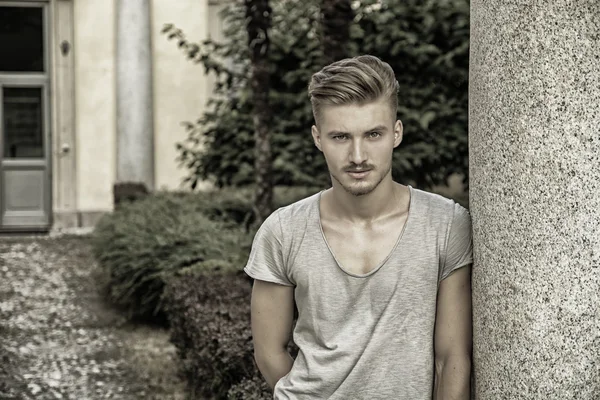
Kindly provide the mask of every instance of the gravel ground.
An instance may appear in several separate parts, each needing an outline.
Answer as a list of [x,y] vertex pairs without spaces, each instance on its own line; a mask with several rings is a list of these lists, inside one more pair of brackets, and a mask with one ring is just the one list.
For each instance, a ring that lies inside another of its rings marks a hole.
[[104,275],[91,257],[89,238],[85,235],[56,235],[0,238],[0,400],[53,399],[125,399],[185,399],[185,386],[177,376],[177,358],[174,347],[169,341],[168,331],[161,328],[127,322],[121,314],[104,302],[101,290]]

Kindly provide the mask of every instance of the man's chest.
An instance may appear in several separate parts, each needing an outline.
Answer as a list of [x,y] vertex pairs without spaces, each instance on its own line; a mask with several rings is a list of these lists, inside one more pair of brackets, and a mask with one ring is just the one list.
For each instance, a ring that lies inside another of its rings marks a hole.
[[[427,304],[430,312],[434,312],[439,270],[439,240],[429,240],[421,235],[415,235],[415,229],[406,229],[397,243],[388,240],[384,237],[375,237],[380,240],[350,242],[346,237],[329,236],[330,244],[326,243],[320,229],[308,232],[293,255],[290,271],[290,278],[295,284],[295,298],[299,312],[313,324],[318,324],[325,338],[329,334],[337,337],[341,325],[346,327],[350,333],[356,328],[370,322],[375,323],[385,310],[396,310],[390,314],[386,314],[396,322],[404,323],[397,313],[401,310],[412,310],[416,307]],[[382,257],[387,257],[383,265],[369,256],[376,241],[386,244],[375,253]],[[370,275],[366,275],[369,270],[361,269],[361,265],[380,267]],[[356,325],[350,315],[360,314]],[[332,248],[336,249],[340,256],[333,256]],[[363,258],[358,262],[352,257]]]
[[322,225],[324,238],[330,250],[333,254],[341,269],[349,273],[362,275],[367,274],[377,268],[388,259],[400,240],[406,220],[406,214],[386,223],[367,227],[355,227],[348,224],[337,224],[333,222],[323,221]]

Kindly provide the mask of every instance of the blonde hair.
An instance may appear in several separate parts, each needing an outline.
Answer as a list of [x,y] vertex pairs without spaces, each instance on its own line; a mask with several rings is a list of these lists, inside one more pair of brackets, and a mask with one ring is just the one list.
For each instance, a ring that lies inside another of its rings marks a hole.
[[389,64],[372,55],[363,55],[355,57],[343,59],[326,66],[318,72],[312,75],[311,81],[308,87],[308,92],[311,103],[315,121],[319,120],[322,106],[333,105],[357,104],[361,105],[378,100],[382,98],[387,98],[395,119],[397,109],[399,85],[393,70]]

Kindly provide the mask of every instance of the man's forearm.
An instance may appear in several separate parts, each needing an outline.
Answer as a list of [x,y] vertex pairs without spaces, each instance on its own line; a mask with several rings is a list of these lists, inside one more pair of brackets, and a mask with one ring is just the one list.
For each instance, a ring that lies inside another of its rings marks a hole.
[[450,357],[444,361],[436,361],[436,370],[433,400],[470,400],[470,374],[471,366],[470,359],[456,356]]
[[272,390],[279,379],[286,375],[291,370],[294,360],[288,352],[282,349],[280,352],[272,352],[268,354],[259,355],[255,355],[257,365],[261,373]]

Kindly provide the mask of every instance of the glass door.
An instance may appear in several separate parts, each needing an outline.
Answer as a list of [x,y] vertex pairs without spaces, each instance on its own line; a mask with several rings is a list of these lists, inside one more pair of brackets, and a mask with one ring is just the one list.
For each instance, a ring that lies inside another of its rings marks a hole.
[[47,230],[51,222],[51,201],[49,136],[49,78],[47,48],[47,7],[46,3],[0,1],[0,230]]

